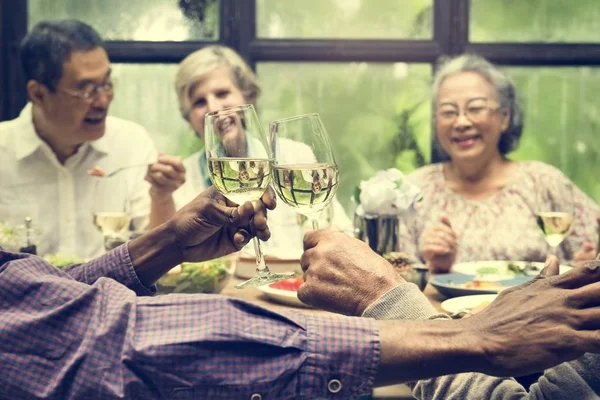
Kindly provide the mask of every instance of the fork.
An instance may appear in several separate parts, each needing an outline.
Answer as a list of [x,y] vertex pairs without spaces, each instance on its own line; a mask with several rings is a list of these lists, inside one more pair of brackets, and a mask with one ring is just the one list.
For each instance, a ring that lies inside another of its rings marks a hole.
[[95,168],[101,168],[99,167],[95,167],[88,171],[88,174],[95,176],[99,178],[109,178],[113,176],[122,171],[129,169],[142,167],[146,167],[150,165],[152,165],[152,163],[141,163],[137,164],[134,164],[121,167],[118,168],[114,170],[107,174],[102,175],[102,176],[90,174],[90,170],[91,171]]

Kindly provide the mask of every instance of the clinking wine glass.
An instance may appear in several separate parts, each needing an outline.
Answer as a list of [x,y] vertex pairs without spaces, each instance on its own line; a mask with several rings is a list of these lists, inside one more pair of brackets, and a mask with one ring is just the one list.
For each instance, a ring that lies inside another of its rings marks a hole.
[[322,212],[332,200],[337,190],[339,181],[339,172],[334,157],[328,134],[318,114],[312,113],[273,121],[270,125],[270,135],[273,157],[273,182],[275,190],[281,200],[312,221],[313,230],[319,229],[319,218]]
[[573,190],[572,183],[558,178],[543,178],[538,182],[536,220],[538,226],[541,230],[548,244],[551,248],[551,253],[555,256],[558,247],[562,242],[571,232],[574,221],[573,198]]
[[[268,139],[263,130],[253,105],[243,105],[209,113],[206,115],[204,134],[206,155],[210,177],[216,188],[227,198],[238,205],[243,204],[247,201],[259,201],[270,181],[271,173],[271,155]],[[261,286],[293,277],[295,273],[272,273],[266,265],[258,237],[253,237],[253,243],[256,257],[257,269],[254,277],[235,286],[238,289]]]

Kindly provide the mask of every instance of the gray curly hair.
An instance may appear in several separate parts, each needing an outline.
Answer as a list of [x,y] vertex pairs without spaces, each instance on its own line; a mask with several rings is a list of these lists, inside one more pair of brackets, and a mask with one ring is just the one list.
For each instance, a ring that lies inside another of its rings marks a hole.
[[[498,148],[501,154],[505,155],[517,148],[522,135],[523,123],[523,111],[517,97],[514,83],[510,77],[491,63],[479,55],[471,54],[465,54],[456,57],[447,59],[442,61],[442,65],[438,70],[434,77],[432,90],[434,106],[438,96],[439,89],[446,78],[450,75],[462,72],[474,72],[479,74],[491,83],[494,87],[497,93],[500,103],[501,108],[507,110],[510,114],[510,118],[507,129],[503,131],[498,144]],[[435,133],[434,138],[434,144],[441,158],[448,160],[450,158],[441,147]]]

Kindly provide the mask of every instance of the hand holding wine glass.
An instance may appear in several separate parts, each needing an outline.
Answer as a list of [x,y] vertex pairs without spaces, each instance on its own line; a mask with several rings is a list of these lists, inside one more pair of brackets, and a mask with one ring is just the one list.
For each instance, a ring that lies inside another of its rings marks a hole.
[[[248,201],[259,201],[270,181],[271,173],[271,156],[269,143],[267,138],[252,105],[244,105],[208,113],[206,117],[204,134],[206,155],[210,177],[215,187],[228,199],[236,204],[241,205]],[[277,274],[271,273],[266,265],[258,237],[253,237],[253,243],[256,256],[257,268],[255,276],[251,279],[236,285],[236,288],[255,287],[264,285],[292,277],[295,273],[285,273]]]
[[555,178],[543,178],[538,182],[536,220],[538,226],[541,230],[548,244],[551,248],[551,253],[555,255],[558,247],[566,237],[570,234],[574,221],[573,198],[573,191],[572,184],[568,181]]
[[[318,229],[318,219],[322,211],[326,208],[333,198],[337,190],[339,181],[339,174],[328,135],[324,126],[318,114],[307,114],[273,121],[270,125],[270,136],[273,155],[273,182],[275,190],[281,200],[301,214],[312,220],[313,229]],[[299,151],[298,147],[289,145],[292,141],[304,144],[303,150]]]

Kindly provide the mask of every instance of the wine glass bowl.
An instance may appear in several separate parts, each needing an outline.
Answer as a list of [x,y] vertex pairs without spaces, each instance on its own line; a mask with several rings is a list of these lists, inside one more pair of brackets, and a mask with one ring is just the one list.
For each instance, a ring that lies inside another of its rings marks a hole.
[[[252,105],[243,105],[207,113],[205,120],[204,136],[206,156],[210,178],[214,185],[227,199],[236,204],[240,205],[248,201],[258,201],[264,193],[271,179],[271,161],[270,144]],[[271,273],[265,262],[260,246],[260,241],[254,236],[253,242],[257,266],[256,273],[254,277],[235,286],[236,288],[257,287],[292,277],[295,273]]]
[[108,251],[126,242],[129,238],[130,231],[129,230],[132,218],[127,212],[95,212],[93,215],[93,223],[100,231],[103,235],[104,239],[104,248]]
[[536,213],[536,222],[551,250],[552,254],[556,254],[557,249],[563,241],[571,232],[574,221],[573,198],[573,190],[572,185],[569,181],[561,179],[557,178],[542,178],[538,183]]
[[318,229],[318,219],[321,213],[329,204],[335,195],[339,185],[339,171],[333,153],[328,134],[318,114],[312,113],[276,120],[270,123],[270,135],[273,157],[273,186],[279,198],[285,203],[301,214],[312,220],[313,229]]

